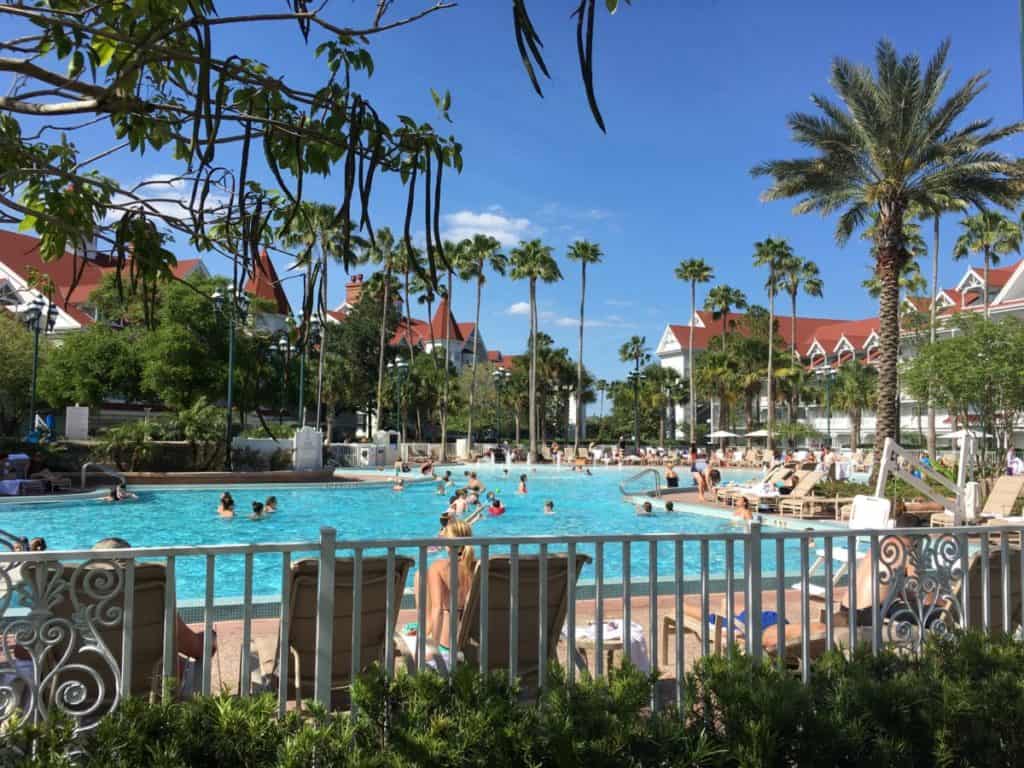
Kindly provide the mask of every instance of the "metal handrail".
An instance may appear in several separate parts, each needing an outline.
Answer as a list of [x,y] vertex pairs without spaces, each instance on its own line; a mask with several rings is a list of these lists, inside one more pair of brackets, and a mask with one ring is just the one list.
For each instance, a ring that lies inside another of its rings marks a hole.
[[625,487],[627,484],[639,479],[649,473],[653,474],[655,478],[654,487],[654,495],[660,497],[662,492],[661,487],[661,475],[656,469],[648,467],[636,474],[619,483],[619,489],[623,496],[632,495],[626,491]]
[[87,471],[91,466],[101,471],[102,473],[112,477],[120,482],[125,482],[125,477],[121,472],[108,466],[93,462],[88,462],[82,466],[81,473],[81,488],[84,489],[86,484]]

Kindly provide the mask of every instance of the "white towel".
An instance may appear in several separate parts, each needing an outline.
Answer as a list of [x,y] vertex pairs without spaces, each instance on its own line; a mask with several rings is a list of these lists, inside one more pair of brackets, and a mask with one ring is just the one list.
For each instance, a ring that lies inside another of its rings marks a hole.
[[[644,631],[642,626],[632,621],[630,636],[630,655],[632,664],[645,673],[650,672],[650,663]],[[613,642],[623,642],[623,622],[612,620],[603,622],[603,640]],[[590,622],[584,627],[577,628],[576,633],[577,640],[596,641],[597,627],[594,622]]]

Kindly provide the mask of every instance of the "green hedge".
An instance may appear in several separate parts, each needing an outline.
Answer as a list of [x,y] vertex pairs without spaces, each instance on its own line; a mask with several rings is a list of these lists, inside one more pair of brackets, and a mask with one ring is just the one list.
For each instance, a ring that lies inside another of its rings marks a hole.
[[817,661],[808,687],[790,674],[742,656],[704,658],[685,679],[686,707],[650,713],[651,679],[630,668],[614,670],[607,681],[583,681],[570,689],[556,668],[549,690],[534,704],[523,703],[501,675],[482,676],[463,668],[450,683],[435,675],[402,676],[388,684],[378,672],[366,675],[355,687],[356,717],[317,710],[276,720],[274,699],[201,698],[185,704],[126,703],[79,744],[85,751],[75,764],[65,756],[71,743],[66,722],[9,733],[0,752],[0,765],[104,767],[278,766],[288,768],[323,766],[544,766],[695,766],[759,768],[766,766],[1015,766],[1024,761],[1024,646],[1009,637],[967,636],[931,642],[921,657],[857,654],[849,660],[835,653]]

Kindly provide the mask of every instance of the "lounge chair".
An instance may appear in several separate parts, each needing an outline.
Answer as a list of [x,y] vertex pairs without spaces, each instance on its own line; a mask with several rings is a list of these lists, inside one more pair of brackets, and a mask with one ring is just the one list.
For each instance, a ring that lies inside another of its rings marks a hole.
[[[292,582],[289,597],[289,611],[288,644],[291,663],[288,677],[290,694],[299,703],[314,696],[316,649],[317,594],[319,559],[312,558],[295,561],[291,567]],[[385,642],[393,642],[387,635],[388,619],[386,608],[387,576],[387,557],[363,557],[361,578],[362,592],[360,662],[364,668],[384,659]],[[331,689],[333,702],[345,703],[347,688],[351,684],[354,559],[337,559],[335,567]],[[253,648],[258,657],[258,667],[264,685],[276,688],[281,662],[280,631],[272,637],[260,637],[253,640]],[[411,558],[398,556],[394,558],[393,609],[390,624],[395,627],[407,576],[414,563]]]
[[[50,585],[47,599],[60,596],[49,608],[50,616],[43,620],[57,622],[51,629],[77,627],[70,639],[74,646],[68,649],[68,637],[62,637],[42,656],[43,703],[49,705],[62,686],[73,683],[84,685],[84,703],[100,702],[88,716],[95,719],[106,713],[114,702],[122,663],[123,621],[117,620],[106,626],[103,621],[116,616],[124,609],[124,587],[107,601],[106,596],[115,582],[106,580],[118,566],[107,562],[94,562],[81,567],[70,565],[61,566],[53,561],[28,561],[21,566],[21,589],[34,593],[40,585]],[[163,673],[164,614],[167,585],[166,569],[163,564],[139,562],[135,564],[132,634],[131,696],[154,697],[161,692]],[[75,668],[73,664],[95,671],[102,686],[102,692],[97,688],[97,677]],[[52,590],[58,578],[70,586],[67,590]],[[80,622],[85,615],[89,615],[95,635]],[[38,648],[28,643],[28,649],[38,654],[46,646],[41,642]],[[61,663],[56,662],[66,651],[70,655]],[[58,577],[55,570],[63,567],[63,573]],[[71,711],[80,711],[82,707],[72,707]]]
[[[568,610],[568,570],[570,566],[567,553],[556,553],[547,555],[547,643],[542,659],[539,648],[540,620],[540,555],[523,555],[518,558],[518,581],[516,593],[518,601],[517,675],[526,688],[536,688],[540,666],[554,661]],[[510,639],[511,560],[508,555],[494,555],[488,559],[488,618],[485,668],[489,670],[509,668]],[[468,662],[479,665],[480,654],[481,567],[477,565],[458,630],[458,650]],[[574,584],[590,557],[581,553],[576,553]]]
[[42,483],[52,491],[57,490],[70,490],[72,486],[72,481],[70,477],[52,472],[48,468],[32,475],[30,479],[38,481]]
[[[1018,499],[1024,492],[1024,475],[1013,476],[1003,475],[996,479],[986,499],[980,514],[984,517],[998,518],[999,522],[1008,517]],[[949,511],[931,515],[931,526],[950,526],[955,524],[954,516]]]
[[715,489],[714,499],[720,503],[731,504],[739,496],[755,493],[757,489],[765,483],[772,484],[783,481],[793,474],[793,470],[785,465],[777,465],[769,470],[757,484],[743,484],[719,487]]
[[811,472],[804,476],[798,485],[793,489],[789,495],[781,497],[777,504],[778,514],[790,514],[802,518],[808,516],[808,510],[812,517],[817,515],[818,511],[831,509],[837,511],[841,504],[852,503],[853,498],[827,497],[813,496],[813,489],[825,474],[818,472]]

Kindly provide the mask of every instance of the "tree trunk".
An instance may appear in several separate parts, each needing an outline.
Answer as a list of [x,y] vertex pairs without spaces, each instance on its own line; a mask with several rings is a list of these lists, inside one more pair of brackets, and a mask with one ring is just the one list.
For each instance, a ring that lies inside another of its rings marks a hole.
[[[940,228],[940,215],[936,212],[933,219],[933,234],[934,240],[932,256],[931,295],[931,301],[929,311],[929,342],[934,345],[936,338],[936,307],[935,300],[938,290]],[[936,411],[933,400],[929,391],[927,423],[928,421],[927,449],[931,462],[936,462]]]
[[879,308],[879,325],[880,347],[877,361],[878,375],[878,400],[876,408],[875,453],[871,476],[871,483],[877,476],[885,438],[895,436],[897,413],[896,400],[898,393],[899,299],[899,278],[903,261],[901,253],[902,211],[895,215],[891,214],[883,220],[878,237],[876,270],[881,286]]
[[528,460],[532,463],[537,461],[536,427],[537,423],[536,402],[536,376],[537,354],[536,336],[537,326],[536,301],[536,279],[531,277],[529,281],[530,323],[530,338],[531,352],[529,372],[529,449]]
[[[316,429],[321,429],[321,417],[323,402],[323,389],[325,358],[328,334],[326,313],[328,296],[327,289],[327,263],[326,252],[322,247],[320,285],[321,289],[320,302],[320,309],[322,314],[321,337],[318,366],[317,401],[316,415],[317,419]],[[327,438],[329,442],[329,429]]]
[[694,361],[694,329],[695,307],[695,291],[696,281],[691,281],[691,312],[688,345],[688,354],[690,411],[690,417],[689,440],[691,445],[695,445],[696,399]]
[[[472,454],[473,442],[473,422],[475,403],[478,355],[479,326],[483,279],[483,265],[481,261],[478,273],[475,319],[472,366],[467,429],[467,458]],[[496,427],[496,440],[497,438],[497,425]]]
[[855,452],[860,444],[860,433],[861,429],[862,413],[860,409],[856,409],[851,412],[852,442],[851,449]]
[[[766,448],[769,452],[773,451],[774,396],[773,378],[774,318],[774,308],[775,294],[774,290],[769,290],[769,317],[768,340],[768,370],[767,393],[767,431]],[[774,275],[770,275],[770,279],[774,281]]]
[[421,411],[419,407],[416,411],[417,437],[418,441],[423,442],[423,432]]
[[449,269],[447,275],[447,314],[442,319],[444,331],[444,377],[442,397],[440,407],[441,439],[441,462],[445,461],[447,453],[447,430],[448,404],[450,380],[450,353],[451,329],[450,325],[452,286],[452,270]]
[[989,275],[991,256],[990,250],[987,246],[984,251],[984,268],[983,287],[984,315],[986,320],[990,318],[989,303]]
[[[797,294],[795,290],[790,294],[791,300],[791,355],[792,359],[791,364],[795,366],[799,366],[799,355],[796,345],[796,324],[797,302]],[[796,384],[796,380],[794,377],[794,385],[790,394],[788,414],[788,420],[791,424],[795,422],[795,416],[798,405],[800,393]]]
[[519,410],[517,408],[514,413],[514,432],[515,436],[514,440],[517,445],[521,442],[521,426]]
[[581,289],[579,335],[579,348],[577,366],[577,383],[575,395],[575,402],[576,420],[574,434],[574,440],[573,459],[578,456],[582,427],[582,416],[583,412],[582,395],[583,355],[584,333],[584,319],[586,288],[586,262],[584,258],[581,262]]
[[378,376],[376,396],[376,407],[375,414],[378,427],[382,419],[383,407],[383,389],[385,365],[386,332],[389,303],[390,271],[390,262],[385,266],[384,279],[383,307],[380,331],[380,343],[378,367]]
[[414,349],[412,341],[411,309],[410,296],[409,271],[407,268],[404,272],[404,288],[405,310],[406,316],[405,320],[406,330],[406,338],[410,359],[410,371],[412,366],[414,353]]

